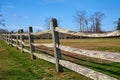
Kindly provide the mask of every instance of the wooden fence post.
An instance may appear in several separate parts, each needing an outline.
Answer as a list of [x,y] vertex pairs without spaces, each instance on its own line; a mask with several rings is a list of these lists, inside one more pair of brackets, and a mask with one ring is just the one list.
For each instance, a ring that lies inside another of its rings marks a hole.
[[4,36],[3,33],[0,33],[0,39],[3,40],[4,40]]
[[10,40],[10,31],[8,34],[8,42],[9,46],[11,41]]
[[0,33],[0,40],[2,40],[2,33]]
[[19,34],[19,30],[17,31],[16,40],[16,48],[18,51],[18,42]]
[[4,37],[3,33],[0,33],[0,39],[3,40],[4,40],[4,38],[3,35]]
[[8,38],[7,40],[8,36],[8,32],[6,32],[6,44],[8,40]]
[[13,44],[12,35],[13,32],[10,32],[10,43],[11,47],[13,47],[12,44]]
[[51,19],[52,35],[54,47],[54,54],[56,61],[56,68],[57,72],[62,72],[63,71],[62,67],[59,63],[59,61],[61,58],[61,52],[59,48],[60,43],[59,40],[59,33],[56,31],[55,30],[56,27],[58,27],[57,22],[58,21],[54,18]]
[[11,47],[11,32],[9,32],[9,44]]
[[23,36],[22,32],[23,34],[23,29],[20,29],[20,41],[21,49],[21,53],[23,53]]
[[9,35],[7,31],[7,45],[9,41],[9,40],[8,37],[9,39],[8,35]]
[[29,27],[28,30],[29,44],[30,46],[29,45],[31,57],[32,60],[36,58],[35,57],[33,54],[34,51],[35,53],[35,47],[33,46],[34,40],[33,35],[31,34],[33,31],[32,27]]

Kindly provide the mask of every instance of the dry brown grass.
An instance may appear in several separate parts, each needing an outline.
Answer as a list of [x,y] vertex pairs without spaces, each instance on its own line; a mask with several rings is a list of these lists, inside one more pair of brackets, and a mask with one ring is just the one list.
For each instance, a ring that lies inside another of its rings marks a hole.
[[[71,46],[72,47],[84,49],[92,50],[96,50],[109,51],[113,51],[120,52],[120,39],[118,39],[112,38],[114,39],[110,38],[102,38],[100,39],[61,39],[60,42],[62,45]],[[50,39],[41,39],[39,40],[35,40],[35,43],[40,43],[38,44],[43,43],[52,43],[52,40]]]
[[99,47],[119,47],[120,41],[116,39],[80,39],[78,40],[61,40],[61,43],[64,45],[75,47],[85,49],[91,49]]

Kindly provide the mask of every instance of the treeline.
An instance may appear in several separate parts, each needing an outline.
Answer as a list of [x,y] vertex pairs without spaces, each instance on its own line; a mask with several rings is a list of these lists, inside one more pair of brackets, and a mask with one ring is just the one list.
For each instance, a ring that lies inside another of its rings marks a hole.
[[98,33],[102,32],[101,27],[102,22],[104,15],[102,12],[96,12],[91,15],[88,17],[86,11],[79,11],[76,13],[75,20],[79,26],[80,29],[78,30],[81,32],[89,32]]
[[120,30],[120,17],[117,22],[117,30]]
[[0,33],[5,33],[9,31],[5,29],[0,29]]
[[[87,15],[86,11],[78,11],[76,14],[75,18],[74,16],[75,20],[79,26],[79,31],[82,32],[98,33],[104,32],[104,30],[103,32],[101,28],[103,17],[104,19],[104,13],[100,12],[95,12],[91,15],[87,16]],[[117,26],[115,26],[116,28],[116,30],[120,30],[120,17],[116,23],[117,23]]]

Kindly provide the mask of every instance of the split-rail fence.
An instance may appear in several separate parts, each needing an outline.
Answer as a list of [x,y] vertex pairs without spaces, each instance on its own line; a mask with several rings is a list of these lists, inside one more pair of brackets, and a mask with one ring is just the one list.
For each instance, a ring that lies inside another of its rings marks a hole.
[[[59,33],[65,33],[71,35],[77,36],[90,37],[101,37],[116,36],[120,36],[120,31],[110,33],[100,34],[90,34],[80,33],[64,30],[58,27],[57,22],[58,21],[54,18],[52,18],[50,24],[51,22],[51,26],[52,30],[45,31],[43,32],[33,33],[33,31],[32,27],[29,27],[28,29],[28,33],[24,33],[23,29],[18,30],[17,33],[7,32],[6,34],[2,34],[0,38],[10,45],[16,47],[16,49],[20,49],[21,51],[21,53],[27,52],[30,53],[31,59],[35,59],[37,57],[41,59],[43,59],[54,64],[56,64],[56,71],[58,72],[62,72],[63,70],[62,66],[63,67],[64,67],[74,71],[85,76],[95,80],[118,80],[112,77],[99,72],[93,70],[82,66],[69,61],[63,60],[61,57],[61,50],[73,53],[80,55],[83,55],[91,57],[99,58],[112,61],[119,62],[120,62],[120,55],[116,54],[116,55],[111,57],[110,53],[103,52],[102,51],[100,56],[99,52],[100,53],[99,51],[93,51],[83,50],[75,48],[67,47],[69,46],[64,46],[60,45],[59,37]],[[51,44],[35,44],[34,41],[34,36],[38,35],[39,36],[46,33],[50,33],[52,36],[53,43]],[[35,47],[37,46],[41,46],[52,47],[54,52],[54,57],[46,54],[42,54],[35,52],[36,48]],[[25,36],[27,36],[29,40],[29,44],[27,44],[24,42]],[[114,35],[111,33],[115,33]],[[27,48],[27,49],[25,48],[26,46]],[[114,58],[115,57],[117,58]]]

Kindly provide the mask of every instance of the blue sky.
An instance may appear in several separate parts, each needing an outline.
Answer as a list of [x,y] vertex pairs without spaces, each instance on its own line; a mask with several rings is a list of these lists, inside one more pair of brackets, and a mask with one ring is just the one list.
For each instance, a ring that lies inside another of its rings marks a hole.
[[112,23],[115,21],[117,21],[120,16],[120,0],[0,0],[0,4],[2,5],[2,9],[1,9],[5,19],[6,19],[6,25],[7,25],[6,29],[12,30],[16,30],[15,31],[22,28],[22,29],[27,30],[27,29],[29,26],[33,26],[34,31],[40,29],[44,30],[45,28],[45,19],[49,17],[53,17],[58,19],[59,23],[59,26],[63,28],[71,30],[78,31],[79,29],[78,25],[76,25],[76,23],[74,20],[74,16],[75,16],[77,11],[81,11],[85,10],[86,11],[88,15],[90,15],[97,11],[99,11],[105,14],[105,15],[102,22],[103,23],[101,27],[102,27],[103,30],[114,30],[115,28],[115,24]]

